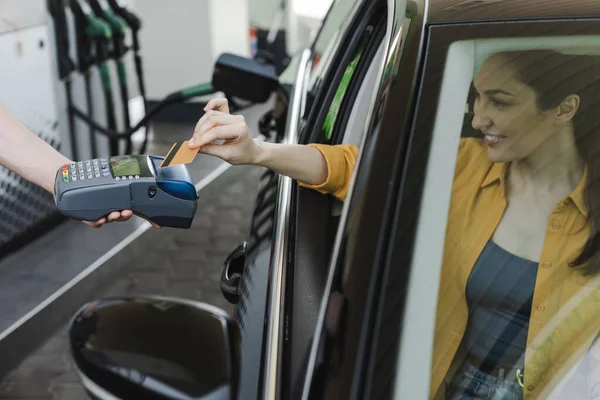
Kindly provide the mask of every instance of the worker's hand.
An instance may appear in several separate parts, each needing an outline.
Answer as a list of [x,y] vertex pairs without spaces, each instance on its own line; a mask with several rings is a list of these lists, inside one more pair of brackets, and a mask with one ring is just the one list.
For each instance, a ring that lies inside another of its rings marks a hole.
[[[105,224],[113,222],[123,222],[129,220],[133,216],[133,212],[130,210],[124,210],[120,212],[112,212],[107,216],[100,219],[96,221],[84,221],[86,224],[95,228],[99,228]],[[137,215],[146,220],[155,228],[162,228],[154,222],[147,220],[145,217]]]
[[82,221],[86,224],[95,228],[99,228],[105,224],[113,222],[120,222],[129,220],[133,214],[132,210],[126,210],[119,212],[113,212],[106,216],[96,221]]
[[[235,165],[244,164],[255,164],[259,156],[260,147],[257,143],[251,136],[247,125],[243,116],[230,114],[227,99],[223,98],[210,99],[205,108],[205,113],[196,125],[192,139],[190,140],[189,147],[194,149],[199,147],[199,152],[215,156]],[[222,144],[212,143],[216,141],[223,141]]]

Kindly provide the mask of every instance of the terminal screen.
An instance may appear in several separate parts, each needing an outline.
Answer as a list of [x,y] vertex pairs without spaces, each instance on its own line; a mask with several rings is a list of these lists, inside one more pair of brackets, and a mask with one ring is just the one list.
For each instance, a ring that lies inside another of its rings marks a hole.
[[126,156],[117,156],[109,158],[110,167],[113,177],[127,177],[129,176],[152,177],[152,175],[147,164],[147,156],[124,155]]

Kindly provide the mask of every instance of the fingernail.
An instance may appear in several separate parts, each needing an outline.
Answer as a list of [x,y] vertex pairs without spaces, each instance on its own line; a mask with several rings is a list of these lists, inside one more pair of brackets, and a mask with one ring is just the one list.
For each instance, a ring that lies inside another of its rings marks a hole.
[[196,140],[195,137],[192,137],[189,141],[189,145],[191,145],[195,144]]

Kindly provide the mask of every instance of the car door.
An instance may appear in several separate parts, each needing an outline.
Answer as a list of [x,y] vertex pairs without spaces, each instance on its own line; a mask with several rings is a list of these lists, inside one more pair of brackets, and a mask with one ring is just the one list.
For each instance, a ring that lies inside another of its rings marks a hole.
[[[444,398],[444,386],[432,386],[436,368],[441,362],[440,351],[455,351],[443,346],[434,352],[434,344],[445,331],[454,332],[453,320],[461,318],[460,302],[448,302],[447,292],[442,290],[452,279],[444,263],[448,246],[461,242],[461,236],[447,236],[452,213],[457,207],[453,197],[460,158],[459,149],[464,140],[477,140],[467,122],[473,119],[473,105],[469,93],[475,75],[487,57],[501,51],[551,50],[563,54],[599,57],[600,39],[598,4],[587,3],[588,9],[568,10],[571,14],[547,16],[528,7],[527,13],[507,12],[507,20],[495,20],[493,15],[468,10],[477,23],[460,22],[453,25],[444,21],[426,26],[425,2],[420,2],[413,13],[399,70],[378,124],[366,140],[356,174],[351,201],[346,207],[332,265],[317,330],[318,337],[313,346],[303,398],[385,398],[408,399]],[[532,339],[532,354],[541,346],[552,345],[553,355],[563,351],[563,361],[537,375],[525,368],[525,382],[522,388],[526,398],[555,399],[593,397],[589,359],[594,350],[569,323],[578,307],[588,301],[587,310],[593,310],[597,300],[597,277],[582,278],[568,265],[541,259],[537,277],[547,282],[552,274],[566,273],[568,278],[534,303],[531,318],[548,322],[549,328],[536,333]],[[552,214],[549,223],[549,232],[560,230],[560,214]],[[595,325],[598,315],[592,314],[583,326]],[[403,82],[402,71],[408,72],[413,83]],[[584,334],[590,338],[597,337],[597,330]],[[556,309],[554,315],[547,315],[552,306]],[[549,86],[563,83],[560,79]],[[513,340],[504,335],[500,340]]]
[[[288,238],[288,260],[285,271],[285,285],[283,289],[284,328],[285,334],[280,357],[283,368],[280,384],[285,398],[291,398],[298,393],[304,378],[309,347],[312,339],[325,286],[327,272],[339,220],[342,203],[331,196],[321,194],[313,190],[293,185],[290,204],[290,220]],[[324,87],[322,99],[313,99],[313,104],[301,119],[302,129],[299,140],[303,143],[348,144],[360,147],[365,130],[365,125],[372,112],[372,99],[384,71],[384,58],[389,46],[387,38],[387,5],[385,1],[374,1],[365,4],[359,13],[360,17],[352,24],[351,33],[340,46],[342,50],[336,55],[337,59],[331,62],[338,67],[329,71],[329,84]]]
[[[278,325],[272,319],[284,294],[281,290],[285,284],[285,278],[282,273],[283,248],[288,248],[287,239],[282,232],[290,232],[291,227],[282,223],[289,220],[288,189],[292,186],[290,182],[268,170],[262,175],[248,242],[232,253],[232,258],[225,262],[223,277],[230,278],[237,274],[237,279],[222,279],[222,287],[230,300],[237,303],[236,318],[241,328],[242,347],[241,393],[263,393],[267,396],[264,370],[274,342],[273,327]],[[261,123],[262,132],[276,141],[298,142],[298,128],[305,113],[309,112],[313,102],[318,101],[332,80],[333,71],[337,66],[332,63],[337,54],[346,50],[339,46],[360,20],[359,11],[366,1],[358,0],[336,1],[327,15],[311,48],[303,52],[291,66],[296,76],[292,85],[287,85],[278,93],[275,108]],[[289,76],[290,70],[283,74]],[[236,260],[236,255],[243,255]]]
[[[414,101],[421,56],[423,9],[413,2],[391,1],[387,3],[386,39],[389,47],[383,60],[382,72],[369,105],[372,109],[359,151],[359,156],[349,194],[344,204],[329,265],[324,295],[321,299],[315,334],[306,366],[307,371],[301,392],[303,399],[338,398],[368,398],[363,390],[365,381],[360,366],[365,359],[364,346],[367,338],[360,334],[373,323],[375,316],[370,310],[371,296],[380,273],[375,261],[382,257],[380,238],[389,232],[389,214],[393,208],[389,202],[389,195],[392,188],[389,183],[393,179],[397,155],[406,151],[410,129],[409,121],[402,118],[409,115]],[[338,117],[342,124],[348,123],[353,113],[343,109]],[[395,116],[393,125],[385,118],[391,115]],[[341,135],[334,131],[333,137]]]

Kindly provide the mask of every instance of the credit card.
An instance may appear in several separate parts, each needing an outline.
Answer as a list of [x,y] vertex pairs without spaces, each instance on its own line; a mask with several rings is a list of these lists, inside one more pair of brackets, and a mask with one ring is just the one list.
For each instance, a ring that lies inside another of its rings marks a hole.
[[188,146],[189,141],[184,141],[182,142],[177,142],[173,145],[168,153],[160,165],[161,168],[176,165],[189,163],[194,160],[195,157],[198,152],[198,149],[190,149]]

